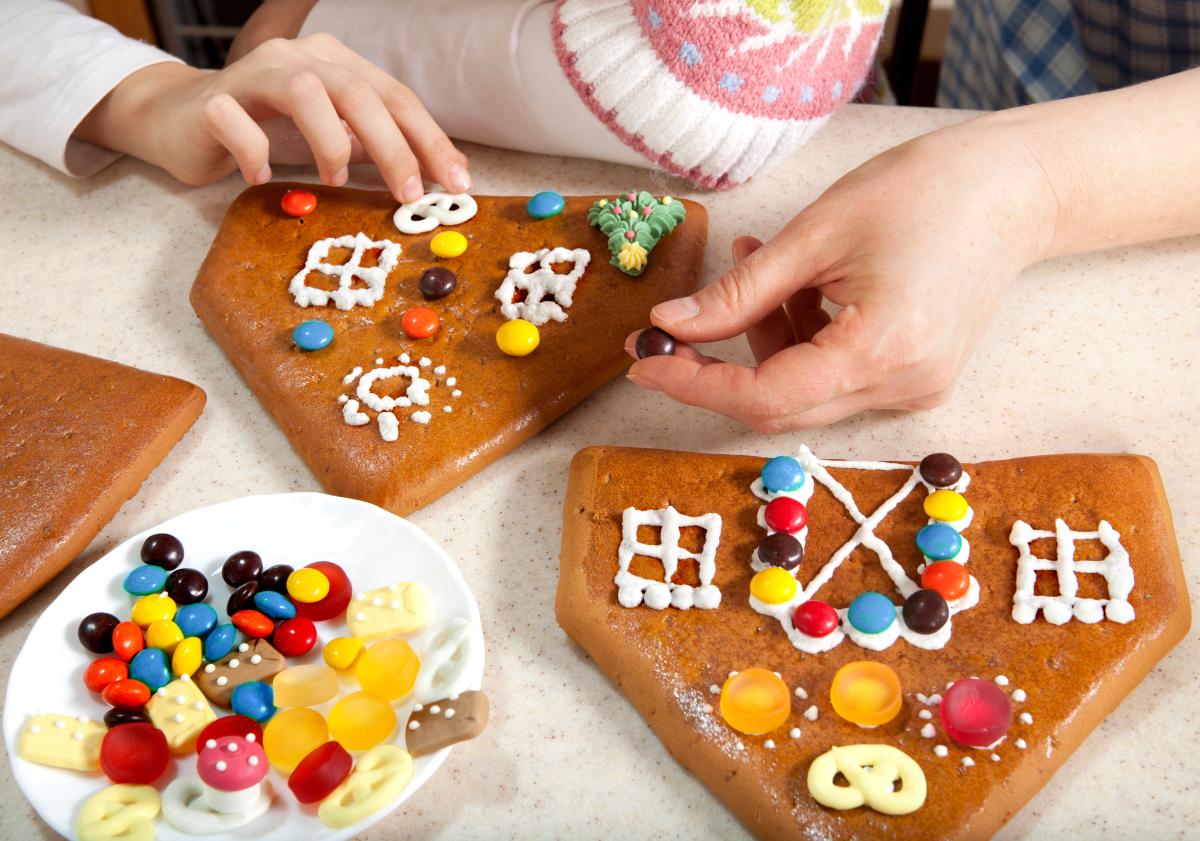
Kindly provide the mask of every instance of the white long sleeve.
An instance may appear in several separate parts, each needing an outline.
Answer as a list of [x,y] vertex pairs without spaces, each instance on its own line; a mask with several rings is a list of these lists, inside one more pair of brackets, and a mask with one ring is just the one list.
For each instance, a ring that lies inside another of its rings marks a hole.
[[119,158],[120,154],[71,137],[74,131],[96,104],[130,74],[146,66],[178,59],[144,43],[123,36],[108,25],[80,13],[58,0],[5,0],[0,5],[0,140],[68,174],[85,178]]

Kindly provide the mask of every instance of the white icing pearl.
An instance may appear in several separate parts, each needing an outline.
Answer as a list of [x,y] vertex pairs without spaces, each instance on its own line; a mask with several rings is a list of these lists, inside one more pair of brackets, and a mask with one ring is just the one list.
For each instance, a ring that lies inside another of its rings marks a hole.
[[227,770],[228,767],[226,762],[222,760],[223,761],[218,761],[215,765],[215,769],[219,772],[223,772]]

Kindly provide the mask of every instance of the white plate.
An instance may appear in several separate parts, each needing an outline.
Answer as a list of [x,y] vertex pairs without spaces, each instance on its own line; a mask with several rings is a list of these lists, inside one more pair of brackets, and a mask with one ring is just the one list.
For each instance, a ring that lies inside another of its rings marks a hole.
[[[140,563],[139,550],[147,535],[163,531],[179,537],[185,548],[184,566],[200,569],[210,580],[209,600],[222,618],[229,590],[219,576],[224,559],[238,550],[251,549],[262,555],[264,567],[285,563],[297,568],[318,560],[336,561],[347,573],[356,593],[400,581],[417,581],[430,593],[431,625],[453,617],[465,617],[472,625],[471,659],[466,668],[467,688],[480,688],[483,671],[483,639],[477,603],[453,561],[433,540],[410,522],[364,502],[310,492],[246,497],[183,514],[131,538],[89,567],[67,586],[34,625],[11,670],[2,723],[14,778],[39,815],[58,832],[74,839],[74,821],[84,800],[109,784],[101,772],[83,774],[22,761],[15,753],[18,732],[28,716],[43,712],[85,715],[98,720],[108,708],[82,684],[82,673],[94,656],[82,648],[75,636],[80,619],[91,612],[106,611],[127,619],[134,598],[122,591],[125,575]],[[270,811],[228,836],[182,834],[160,818],[156,824],[159,841],[235,838],[263,841],[328,841],[351,838],[401,805],[437,771],[450,749],[416,759],[412,780],[396,802],[348,829],[333,830],[320,823],[313,807],[302,807],[292,797],[284,776],[273,768],[268,776],[275,794]],[[320,640],[307,656],[289,659],[289,664],[320,662],[324,642],[348,634],[345,621],[316,622]],[[194,753],[177,759],[155,786],[161,791],[175,776],[195,774]],[[405,722],[414,702],[395,703],[398,725],[392,740],[403,748]],[[418,651],[423,631],[406,636]],[[352,677],[343,681],[343,693],[356,688]]]

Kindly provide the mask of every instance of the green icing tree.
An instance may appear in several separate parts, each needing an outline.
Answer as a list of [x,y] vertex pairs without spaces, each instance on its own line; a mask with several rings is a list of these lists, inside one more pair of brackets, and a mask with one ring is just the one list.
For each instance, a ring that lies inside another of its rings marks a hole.
[[610,201],[603,199],[594,203],[588,213],[588,223],[599,229],[607,238],[612,258],[610,263],[627,274],[638,277],[646,268],[649,252],[685,218],[686,211],[682,203],[669,197],[658,200],[645,191],[638,193],[629,192]]

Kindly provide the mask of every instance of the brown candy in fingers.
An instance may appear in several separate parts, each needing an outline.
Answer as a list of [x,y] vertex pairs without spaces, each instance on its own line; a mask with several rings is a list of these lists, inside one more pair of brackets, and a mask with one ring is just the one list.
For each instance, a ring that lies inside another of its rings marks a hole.
[[414,757],[431,754],[451,745],[472,739],[479,735],[486,727],[489,711],[489,702],[484,692],[471,690],[425,706],[418,706],[411,715],[406,726],[406,744],[408,752]]

